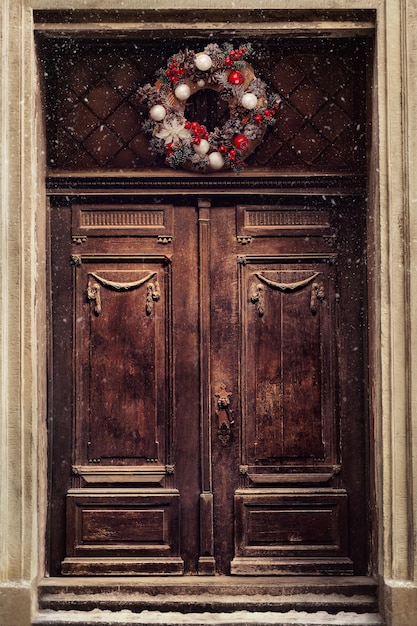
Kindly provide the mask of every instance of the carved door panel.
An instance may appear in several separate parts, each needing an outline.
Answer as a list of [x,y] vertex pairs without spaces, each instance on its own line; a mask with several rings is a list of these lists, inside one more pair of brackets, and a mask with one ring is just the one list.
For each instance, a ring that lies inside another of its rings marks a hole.
[[[241,473],[245,476],[245,487],[236,493],[236,552],[233,566],[237,574],[253,570],[282,573],[287,566],[301,571],[304,567],[311,573],[316,567],[348,572],[351,564],[347,556],[347,525],[346,492],[328,487],[339,466],[335,448],[335,422],[334,340],[332,336],[335,296],[335,277],[329,266],[331,258],[305,258],[302,253],[297,260],[272,256],[268,258],[246,256],[241,267],[241,278],[243,299],[242,418],[243,437]],[[317,557],[312,570],[312,555]]]
[[51,573],[78,574],[343,574],[366,572],[365,431],[363,364],[363,271],[360,206],[351,199],[332,202],[289,198],[285,202],[239,205],[234,201],[188,199],[174,205],[131,197],[129,202],[51,201],[52,253],[52,329],[51,440],[54,505],[51,511]]
[[[304,206],[295,198],[277,202],[211,209],[210,309],[211,313],[211,377],[214,390],[222,385],[231,423],[229,440],[225,440],[216,410],[212,429],[215,555],[218,570],[237,574],[343,574],[366,573],[365,418],[363,353],[364,261],[361,240],[362,221],[360,204],[351,199],[318,202],[311,199]],[[233,517],[233,532],[227,532],[229,518]]]
[[[172,345],[172,257],[163,245],[171,239],[172,206],[137,203],[123,204],[66,203],[59,200],[51,205],[52,247],[52,300],[54,377],[52,390],[54,427],[52,442],[56,503],[51,515],[52,532],[51,569],[66,574],[130,574],[151,573],[178,574],[183,572],[183,561],[179,552],[179,492],[172,480],[173,406]],[[62,525],[66,529],[64,538],[58,536]]]

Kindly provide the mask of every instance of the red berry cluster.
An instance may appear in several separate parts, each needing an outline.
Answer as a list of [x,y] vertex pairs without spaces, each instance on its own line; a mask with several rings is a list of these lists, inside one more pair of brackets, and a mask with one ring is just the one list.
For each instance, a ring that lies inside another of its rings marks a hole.
[[165,158],[166,163],[169,163],[169,158],[173,155],[174,151],[174,146],[172,142],[171,142],[165,145],[166,156],[166,160]]
[[201,143],[201,139],[208,139],[209,135],[207,128],[203,125],[201,125],[197,122],[191,122],[187,121],[184,126],[185,129],[190,130],[193,137],[192,141],[194,145],[198,145]]
[[244,167],[245,163],[241,161],[237,150],[233,148],[229,148],[225,145],[220,145],[218,149],[219,152],[228,160],[233,164],[238,165]]
[[241,47],[243,48],[232,50],[229,54],[228,56],[225,60],[225,65],[229,67],[233,66],[233,65],[235,61],[239,61],[245,53],[247,49],[246,47]]
[[169,80],[173,83],[177,83],[181,77],[183,77],[185,73],[185,69],[183,64],[178,65],[177,58],[173,57],[168,66],[165,73]]
[[253,119],[258,125],[263,124],[264,120],[268,120],[273,118],[277,111],[279,107],[279,101],[276,101],[271,109],[266,109],[261,113],[256,114]]

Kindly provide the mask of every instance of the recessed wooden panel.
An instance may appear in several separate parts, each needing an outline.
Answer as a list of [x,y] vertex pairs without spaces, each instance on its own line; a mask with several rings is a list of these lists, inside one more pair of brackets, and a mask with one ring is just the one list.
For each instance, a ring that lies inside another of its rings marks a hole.
[[[167,561],[167,568],[174,567],[181,568],[181,561],[178,556],[179,544],[179,493],[175,490],[144,491],[136,490],[74,489],[67,494],[67,523],[68,533],[66,557],[62,565],[63,573],[79,573],[87,569],[90,573],[104,571],[107,559],[127,558],[134,571],[146,573],[146,568],[152,573],[159,568],[163,571],[160,560],[163,556]],[[123,565],[121,561],[118,568],[123,571]]]
[[311,466],[311,460],[325,462],[331,458],[335,416],[329,396],[332,376],[331,365],[333,342],[331,331],[332,308],[334,304],[334,286],[330,280],[328,263],[315,259],[294,264],[270,257],[254,259],[241,265],[243,334],[244,339],[242,372],[245,380],[244,425],[247,435],[248,449],[246,463],[253,464],[283,465],[302,462]]
[[328,570],[350,573],[352,566],[348,557],[347,546],[347,493],[341,490],[318,489],[313,491],[295,489],[292,493],[270,490],[249,490],[238,492],[235,497],[235,526],[236,530],[235,559],[232,565],[235,573],[275,573],[289,561],[287,565],[289,569],[298,567],[300,572],[312,573],[328,559]]
[[237,206],[237,235],[249,235],[253,237],[292,236],[322,236],[330,233],[330,211],[326,209],[313,209],[303,206],[285,206],[273,207],[266,205]]
[[316,505],[310,506],[301,506],[292,509],[267,507],[263,510],[253,510],[249,512],[247,521],[248,547],[253,546],[286,546],[292,551],[304,550],[306,546],[312,546],[316,549],[327,547],[337,549],[337,536],[335,536],[334,519],[332,519],[334,512],[326,506],[321,508]]
[[77,409],[77,464],[135,464],[164,461],[164,433],[170,418],[166,415],[169,390],[165,385],[168,354],[167,341],[168,328],[167,303],[169,299],[169,282],[167,261],[165,257],[116,262],[110,257],[84,257],[83,262],[74,268],[77,300],[74,324],[77,348],[75,358],[77,377],[76,403]]
[[143,237],[159,235],[172,235],[172,205],[108,205],[104,204],[94,205],[73,205],[72,210],[72,236],[80,235],[91,237],[139,236]]
[[107,542],[124,544],[139,543],[143,545],[162,544],[164,540],[164,511],[159,509],[133,511],[121,507],[113,509],[97,509],[83,510],[81,514],[81,523],[83,531],[81,540],[83,544],[102,543]]

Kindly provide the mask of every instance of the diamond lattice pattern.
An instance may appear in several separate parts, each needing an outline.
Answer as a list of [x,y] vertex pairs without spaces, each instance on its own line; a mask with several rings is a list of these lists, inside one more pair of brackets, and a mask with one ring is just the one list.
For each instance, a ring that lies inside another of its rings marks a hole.
[[256,155],[256,159],[259,164],[275,167],[293,167],[312,170],[358,171],[364,156],[365,132],[365,93],[362,74],[354,60],[348,55],[323,53],[296,53],[280,59],[270,72],[270,85],[282,97],[282,102],[273,131],[269,133]]
[[[45,64],[47,79],[46,101],[48,140],[48,162],[51,169],[67,170],[138,169],[163,166],[163,160],[158,163],[148,150],[148,136],[141,130],[148,113],[137,97],[137,86],[153,81],[154,72],[166,63],[167,56],[162,49],[152,54],[131,45],[102,45],[86,42],[75,49],[67,44],[47,51]],[[365,92],[363,86],[363,64],[357,50],[355,54],[345,45],[326,45],[323,41],[317,50],[311,51],[307,43],[296,48],[287,45],[287,50],[260,52],[253,62],[255,72],[268,83],[269,89],[278,93],[283,98],[275,126],[269,130],[261,145],[249,160],[249,167],[279,170],[298,169],[305,171],[358,171],[363,160],[365,140]],[[200,123],[222,124],[229,113],[219,98],[217,119],[211,107],[210,119],[199,119]],[[205,117],[204,108],[195,103],[190,108]]]

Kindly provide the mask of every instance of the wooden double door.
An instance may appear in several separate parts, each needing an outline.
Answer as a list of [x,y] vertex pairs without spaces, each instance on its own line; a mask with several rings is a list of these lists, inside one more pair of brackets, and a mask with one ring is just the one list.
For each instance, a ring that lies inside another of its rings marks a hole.
[[198,196],[56,196],[51,198],[51,372],[49,425],[51,458],[50,571],[52,575],[232,574],[245,575],[318,574],[364,574],[367,570],[366,372],[364,219],[362,203],[353,197],[224,195]]

